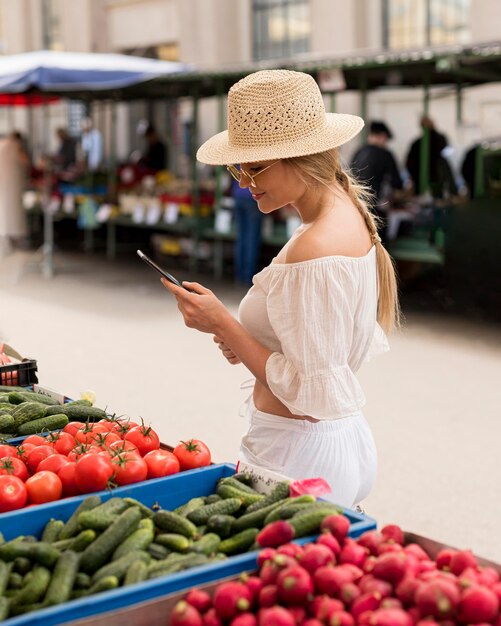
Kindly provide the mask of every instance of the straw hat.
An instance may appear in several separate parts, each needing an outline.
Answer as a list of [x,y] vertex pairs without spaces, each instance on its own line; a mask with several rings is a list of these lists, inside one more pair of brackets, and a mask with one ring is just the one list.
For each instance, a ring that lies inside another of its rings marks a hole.
[[197,152],[197,159],[205,164],[220,165],[244,163],[301,156],[323,152],[344,144],[360,132],[364,124],[360,117],[347,114],[326,113],[320,89],[314,79],[309,74],[286,70],[264,70],[248,75],[230,88],[228,95],[228,130],[217,134],[204,143]]

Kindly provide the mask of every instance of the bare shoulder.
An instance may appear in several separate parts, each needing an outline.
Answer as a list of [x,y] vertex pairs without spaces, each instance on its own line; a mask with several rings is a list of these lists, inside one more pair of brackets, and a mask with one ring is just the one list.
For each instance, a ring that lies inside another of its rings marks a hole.
[[334,216],[318,222],[308,229],[293,241],[288,248],[285,263],[297,263],[318,258],[333,256],[362,257],[366,255],[371,248],[372,244],[367,228],[363,222],[356,219],[346,219],[341,216]]

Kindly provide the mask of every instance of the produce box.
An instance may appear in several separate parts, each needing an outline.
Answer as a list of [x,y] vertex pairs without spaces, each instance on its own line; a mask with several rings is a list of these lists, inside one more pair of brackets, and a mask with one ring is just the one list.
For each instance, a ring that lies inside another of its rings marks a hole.
[[[176,603],[184,598],[187,590],[174,592],[162,597],[141,602],[132,606],[111,612],[108,612],[71,622],[71,626],[166,626],[169,622],[169,616]],[[434,559],[440,550],[452,547],[413,533],[404,533],[405,543],[417,543]],[[233,580],[237,577],[228,577],[220,580],[203,585],[199,587],[211,594],[217,585],[228,580]],[[479,565],[493,567],[501,574],[501,564],[477,557]]]
[[37,370],[37,364],[36,360],[24,358],[15,350],[10,346],[6,344],[0,344],[0,385],[8,387],[17,386],[25,386],[39,382],[36,374]]
[[[256,559],[258,551],[233,556],[226,559],[134,585],[124,587],[9,619],[6,623],[10,625],[50,626],[110,611],[114,611],[131,605],[222,578],[253,570],[257,567]],[[111,492],[97,492],[103,501],[113,496],[132,497],[150,507],[157,503],[163,508],[173,509],[194,497],[208,495],[214,492],[219,479],[233,475],[236,467],[230,464],[216,464],[204,468],[115,489]],[[86,496],[78,496],[28,509],[0,515],[0,529],[7,541],[21,534],[40,536],[45,524],[52,518],[66,521]],[[375,520],[350,510],[344,510],[351,523],[349,535],[355,537],[376,526]],[[304,537],[300,543],[310,540]]]

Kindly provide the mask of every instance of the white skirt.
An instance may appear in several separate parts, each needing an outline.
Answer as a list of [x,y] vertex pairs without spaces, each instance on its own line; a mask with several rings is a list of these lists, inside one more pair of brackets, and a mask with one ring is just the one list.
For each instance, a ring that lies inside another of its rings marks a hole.
[[257,410],[251,398],[248,404],[247,413],[249,428],[247,434],[242,438],[239,459],[295,479],[316,478],[321,477],[329,483],[332,492],[321,497],[347,508],[353,508],[369,494],[375,480],[377,468],[377,453],[375,443],[369,426],[361,411],[344,418],[312,422],[305,420],[285,418]]

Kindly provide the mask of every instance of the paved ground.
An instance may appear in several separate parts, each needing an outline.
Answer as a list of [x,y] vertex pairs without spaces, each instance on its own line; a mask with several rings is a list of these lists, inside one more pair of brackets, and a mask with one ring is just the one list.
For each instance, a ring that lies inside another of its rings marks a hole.
[[[235,461],[239,439],[245,428],[244,420],[238,417],[238,409],[248,393],[238,387],[249,376],[243,366],[229,366],[209,338],[184,327],[172,297],[162,289],[154,274],[132,256],[113,264],[98,256],[65,253],[56,256],[57,275],[46,281],[32,264],[35,255],[18,252],[0,261],[0,339],[38,360],[40,382],[74,397],[87,388],[97,393],[97,404],[152,422],[166,444],[190,437],[202,438],[210,445],[215,461]],[[437,315],[407,311],[407,321],[402,331],[391,339],[392,351],[365,366],[359,375],[368,399],[366,414],[374,430],[380,454],[380,468],[377,483],[365,506],[381,525],[390,521],[402,524],[404,528],[453,545],[472,548],[477,553],[501,562],[501,543],[498,536],[501,516],[501,476],[498,453],[501,436],[500,385],[501,361],[501,328]],[[217,292],[233,311],[243,293],[228,283],[216,283],[205,275],[199,279]],[[176,271],[180,278],[187,278],[187,272]]]

